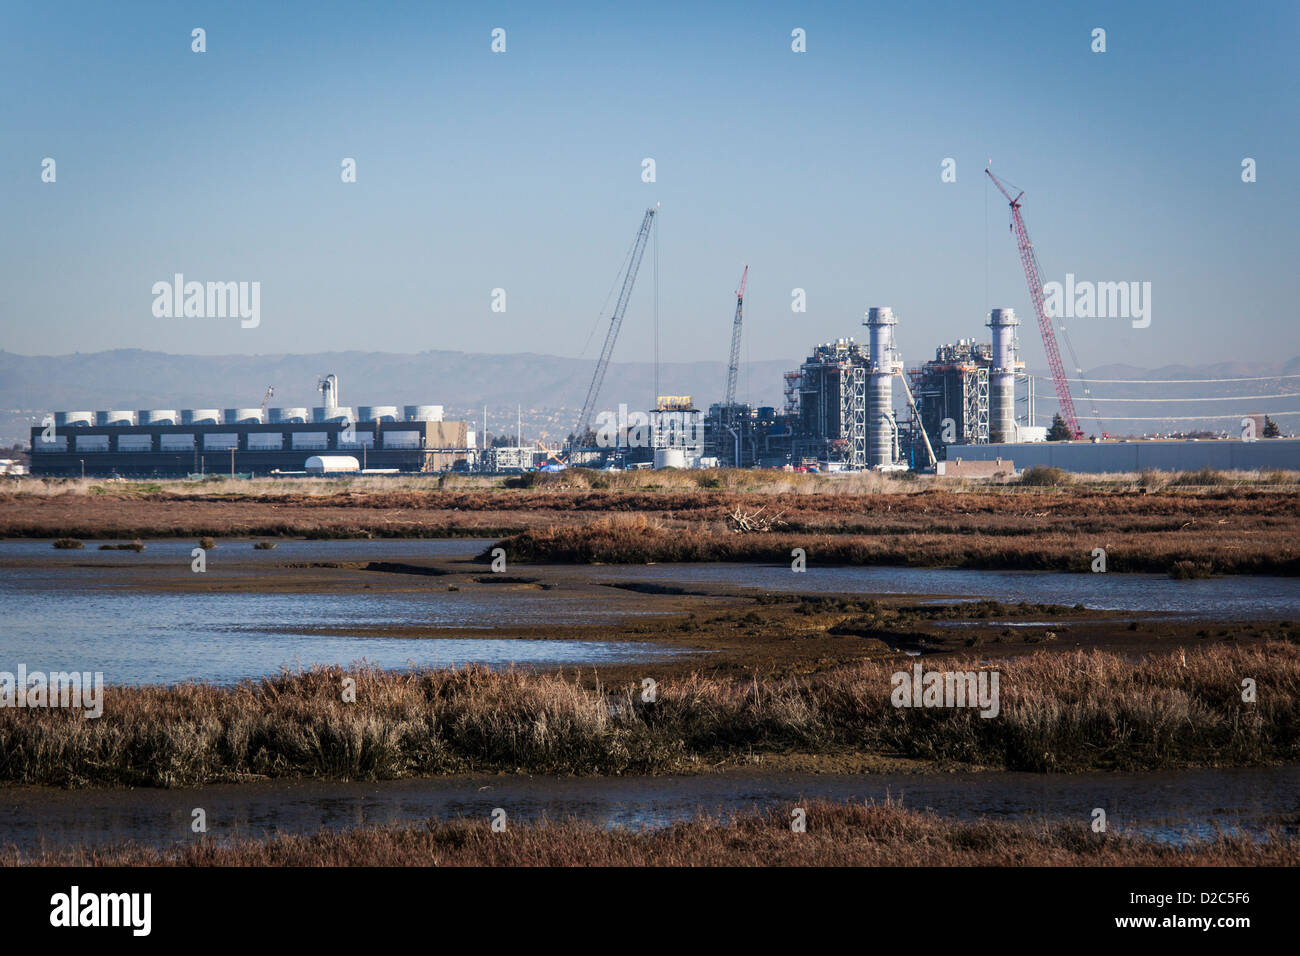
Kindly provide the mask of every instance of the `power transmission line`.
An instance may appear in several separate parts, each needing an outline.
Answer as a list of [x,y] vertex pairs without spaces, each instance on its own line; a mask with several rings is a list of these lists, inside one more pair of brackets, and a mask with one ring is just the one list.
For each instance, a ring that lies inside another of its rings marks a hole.
[[[1192,384],[1215,383],[1261,381],[1270,381],[1282,379],[1295,379],[1300,378],[1300,374],[1281,375],[1241,378],[1189,379],[1163,380],[1109,380],[1076,378],[1066,380],[1072,382],[1085,382],[1095,384]],[[1050,376],[1037,375],[1033,378],[1043,381],[1053,381]]]

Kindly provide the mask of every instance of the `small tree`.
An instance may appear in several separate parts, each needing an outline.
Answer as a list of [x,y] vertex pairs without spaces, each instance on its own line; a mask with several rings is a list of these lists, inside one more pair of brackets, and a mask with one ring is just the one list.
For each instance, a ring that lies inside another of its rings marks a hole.
[[1271,418],[1266,415],[1264,421],[1262,436],[1266,438],[1275,438],[1280,437],[1280,430],[1277,424]]
[[1054,416],[1050,429],[1047,434],[1047,440],[1054,441],[1071,440],[1074,436],[1060,414],[1059,413]]

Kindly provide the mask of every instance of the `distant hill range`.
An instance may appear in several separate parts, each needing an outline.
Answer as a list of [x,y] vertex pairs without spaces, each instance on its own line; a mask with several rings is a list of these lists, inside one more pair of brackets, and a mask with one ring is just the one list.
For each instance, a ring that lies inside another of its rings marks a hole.
[[[486,404],[490,433],[513,433],[518,405],[525,437],[562,438],[572,426],[593,374],[594,361],[536,354],[479,354],[445,351],[404,354],[352,351],[309,354],[193,356],[130,349],[56,356],[22,356],[0,350],[0,444],[26,441],[28,425],[50,410],[77,410],[259,406],[268,384],[276,387],[270,406],[312,406],[321,403],[315,388],[318,377],[330,372],[339,375],[342,405],[442,403],[448,418],[466,418],[480,425]],[[1090,385],[1094,397],[1129,401],[1096,403],[1111,434],[1197,429],[1230,430],[1228,419],[1209,417],[1257,412],[1300,411],[1300,389],[1300,378],[1242,382],[1203,382],[1186,380],[1243,379],[1300,374],[1300,358],[1274,362],[1227,362],[1204,366],[1167,366],[1155,369],[1113,364],[1089,370],[1086,378],[1124,381]],[[692,395],[700,408],[721,399],[727,373],[723,362],[703,361],[689,363],[667,362],[659,365],[657,394]],[[656,392],[654,365],[644,362],[613,362],[609,369],[599,403],[604,409],[625,401],[631,408],[648,408]],[[758,404],[781,405],[784,372],[797,368],[802,357],[749,363],[741,368],[738,398]],[[1077,384],[1071,388],[1084,429],[1095,430],[1089,398]],[[1053,383],[1041,378],[1036,388],[1039,414],[1055,412]],[[1172,423],[1118,421],[1123,416],[1173,415],[1186,420]],[[1276,418],[1285,432],[1300,430],[1300,414]],[[1125,380],[1179,380],[1160,386],[1127,384]],[[1135,402],[1138,398],[1195,399],[1176,402]],[[1257,400],[1213,401],[1234,396],[1266,396]]]

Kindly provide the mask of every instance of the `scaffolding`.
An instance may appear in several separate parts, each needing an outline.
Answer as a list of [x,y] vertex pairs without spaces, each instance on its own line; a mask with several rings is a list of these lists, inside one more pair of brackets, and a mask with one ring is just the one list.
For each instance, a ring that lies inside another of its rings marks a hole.
[[[817,346],[804,362],[799,371],[786,373],[786,410],[792,420],[797,414],[797,437],[793,442],[793,456],[803,461],[837,462],[848,468],[865,468],[867,460],[867,378],[868,356],[866,347],[849,338]],[[794,409],[793,397],[797,389],[798,409]]]
[[[906,374],[917,406],[915,411],[909,408],[900,440],[908,447],[914,464],[928,460],[928,452],[923,451],[920,431],[924,428],[934,445],[937,457],[944,458],[943,448],[948,445],[983,445],[991,442],[990,389],[990,374],[993,364],[992,344],[963,339],[936,349],[935,358],[920,367],[907,370]],[[1025,380],[1023,363],[1017,362],[1015,372],[1018,409],[1016,422],[1028,422],[1033,406],[1033,392],[1022,384]]]

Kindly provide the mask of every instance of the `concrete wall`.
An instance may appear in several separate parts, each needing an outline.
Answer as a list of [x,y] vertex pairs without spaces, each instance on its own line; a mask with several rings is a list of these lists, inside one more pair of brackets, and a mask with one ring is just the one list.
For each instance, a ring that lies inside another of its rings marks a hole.
[[1208,468],[1217,470],[1300,469],[1300,439],[1261,439],[1254,442],[1235,440],[1200,441],[1069,442],[1021,443],[947,446],[948,459],[980,460],[1013,459],[1018,469],[1042,465],[1079,473],[1108,473],[1139,472],[1146,469],[1169,471],[1192,471]]
[[984,460],[985,459],[973,460],[957,458],[937,462],[936,472],[939,476],[959,478],[988,478],[1001,476],[1010,477],[1014,472],[1014,461],[1006,459]]

